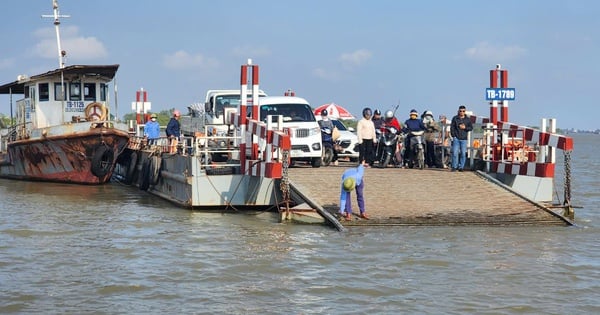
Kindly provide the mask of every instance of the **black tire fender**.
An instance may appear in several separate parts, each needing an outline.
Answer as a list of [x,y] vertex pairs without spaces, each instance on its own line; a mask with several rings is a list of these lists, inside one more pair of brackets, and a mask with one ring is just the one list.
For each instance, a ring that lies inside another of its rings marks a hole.
[[125,182],[127,184],[131,184],[133,181],[138,160],[138,156],[136,152],[132,152],[129,157],[129,162],[127,170],[126,169]]
[[91,165],[91,172],[100,179],[110,173],[113,166],[114,158],[114,153],[113,149],[107,146],[102,145],[97,148],[92,158]]
[[142,167],[139,178],[140,180],[139,185],[139,189],[144,191],[148,190],[148,189],[150,185],[150,161],[151,160],[147,159],[143,161],[142,166]]
[[161,167],[161,163],[162,161],[160,157],[156,155],[149,157],[150,162],[149,173],[149,184],[154,185],[158,184],[160,173]]

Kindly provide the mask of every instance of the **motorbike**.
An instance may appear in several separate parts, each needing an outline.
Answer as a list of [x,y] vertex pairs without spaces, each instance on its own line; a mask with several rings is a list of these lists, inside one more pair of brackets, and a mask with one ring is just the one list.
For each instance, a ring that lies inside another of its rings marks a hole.
[[381,168],[387,168],[391,162],[396,168],[400,164],[397,158],[396,152],[398,144],[398,131],[395,127],[391,126],[386,126],[381,129],[378,133],[378,143],[376,153],[376,157]]
[[321,165],[326,166],[330,165],[334,158],[334,144],[332,136],[332,130],[326,126],[321,129],[321,135],[322,139],[323,151]]
[[409,149],[408,155],[406,158],[409,168],[415,168],[424,169],[425,162],[424,145],[424,131],[410,131],[408,135],[409,139],[408,147]]

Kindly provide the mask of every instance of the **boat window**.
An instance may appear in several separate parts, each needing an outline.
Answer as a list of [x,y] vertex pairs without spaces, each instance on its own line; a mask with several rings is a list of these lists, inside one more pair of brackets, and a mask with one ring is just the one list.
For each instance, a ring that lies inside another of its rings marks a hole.
[[47,83],[41,83],[38,85],[39,93],[39,101],[49,101],[49,84]]
[[96,84],[94,83],[84,83],[84,100],[87,101],[95,101],[96,99]]
[[106,101],[107,99],[108,87],[105,83],[101,83],[100,86],[100,101]]
[[29,104],[30,106],[30,110],[31,112],[35,112],[36,108],[36,92],[35,85],[31,85],[33,86],[29,86],[29,94],[30,100],[31,100]]
[[64,96],[65,95],[64,91],[63,84],[59,83],[55,83],[54,90],[55,100],[58,101],[62,101],[66,100]]
[[70,87],[69,92],[69,100],[73,101],[77,101],[81,100],[81,92],[80,83],[70,83],[69,86]]

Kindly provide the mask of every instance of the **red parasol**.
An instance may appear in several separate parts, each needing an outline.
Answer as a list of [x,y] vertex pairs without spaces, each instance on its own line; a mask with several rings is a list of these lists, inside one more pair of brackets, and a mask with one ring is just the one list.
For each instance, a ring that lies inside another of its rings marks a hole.
[[355,119],[355,117],[346,109],[339,105],[332,102],[332,103],[323,104],[315,109],[314,112],[315,115],[320,115],[322,110],[326,109],[328,113],[328,116],[332,118],[343,119]]

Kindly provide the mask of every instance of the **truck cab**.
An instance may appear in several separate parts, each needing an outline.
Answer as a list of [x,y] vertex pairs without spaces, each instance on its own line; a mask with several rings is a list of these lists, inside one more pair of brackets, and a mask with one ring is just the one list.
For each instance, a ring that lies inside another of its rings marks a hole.
[[[312,111],[310,104],[303,98],[292,96],[266,96],[260,98],[259,111],[259,119],[266,124],[268,115],[276,116],[281,115],[283,119],[282,126],[274,126],[279,129],[288,128],[291,130],[290,136],[291,140],[291,149],[290,156],[292,164],[298,161],[304,161],[309,162],[314,167],[320,167],[322,154],[321,134],[319,125]],[[274,119],[271,121],[275,122],[278,120]]]
[[[207,91],[205,99],[204,106],[193,105],[188,108],[189,110],[188,114],[181,117],[180,121],[182,133],[186,136],[194,136],[197,131],[203,132],[206,128],[208,136],[225,136],[230,134],[229,126],[231,122],[229,121],[230,113],[236,113],[240,103],[240,89],[234,90],[211,90]],[[248,105],[252,105],[252,95],[248,93]],[[268,95],[260,89],[258,97],[262,97]]]

